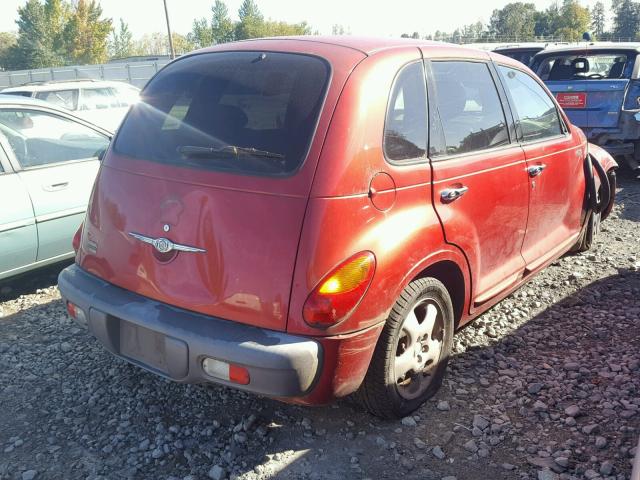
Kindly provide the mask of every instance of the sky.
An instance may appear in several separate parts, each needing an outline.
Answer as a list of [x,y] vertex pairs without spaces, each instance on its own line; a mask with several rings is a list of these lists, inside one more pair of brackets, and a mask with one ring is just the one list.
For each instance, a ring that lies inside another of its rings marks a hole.
[[[492,10],[508,4],[509,0],[318,0],[257,0],[257,4],[265,17],[294,23],[305,21],[322,34],[330,34],[332,25],[341,24],[355,35],[395,36],[416,31],[423,35],[440,31],[451,32],[463,25],[480,21],[488,23]],[[100,0],[104,15],[113,19],[116,25],[121,17],[129,26],[135,37],[148,33],[166,30],[162,0]],[[167,0],[172,29],[177,33],[188,34],[195,18],[205,17],[210,18],[213,0]],[[16,31],[17,7],[25,4],[27,0],[0,0],[0,31]],[[232,18],[237,19],[237,11],[243,0],[226,0]],[[540,9],[546,9],[554,0],[530,0]],[[597,0],[581,0],[583,6],[592,6]],[[610,0],[604,0],[605,6],[610,7]]]

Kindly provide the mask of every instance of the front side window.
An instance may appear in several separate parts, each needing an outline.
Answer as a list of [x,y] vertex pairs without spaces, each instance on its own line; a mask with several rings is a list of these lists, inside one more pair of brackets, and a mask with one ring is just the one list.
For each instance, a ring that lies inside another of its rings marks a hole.
[[44,112],[24,109],[6,109],[0,111],[0,133],[6,140],[17,160],[23,168],[28,168],[53,164],[74,160],[95,159],[106,149],[109,143],[109,138],[75,121]]
[[71,110],[77,110],[78,102],[78,89],[71,89],[67,90],[40,91],[36,94],[36,98],[53,104],[57,106]]
[[422,63],[418,61],[403,68],[396,79],[389,101],[385,123],[384,140],[384,151],[387,158],[393,161],[404,161],[424,157],[426,151],[428,127],[427,122],[427,105],[424,72]]
[[114,146],[116,152],[133,158],[198,169],[207,169],[258,175],[283,175],[295,171],[303,162],[312,139],[323,102],[330,72],[326,62],[316,57],[298,54],[264,52],[221,52],[189,56],[169,65],[151,80],[141,95],[141,101],[134,106],[120,128]]
[[445,147],[440,151],[432,152],[434,156],[443,155],[452,155],[477,151],[509,144],[509,136],[504,113],[496,87],[488,67],[485,63],[457,61],[438,61],[432,63],[436,93],[436,104],[441,121]]
[[591,80],[628,78],[631,69],[627,67],[630,61],[626,54],[618,52],[609,52],[584,54],[585,53],[566,53],[546,56],[537,63],[536,74],[544,81]]
[[563,134],[557,109],[552,99],[536,80],[527,74],[519,70],[504,66],[498,66],[498,70],[507,91],[512,99],[511,103],[518,117],[517,124],[524,141],[534,141]]

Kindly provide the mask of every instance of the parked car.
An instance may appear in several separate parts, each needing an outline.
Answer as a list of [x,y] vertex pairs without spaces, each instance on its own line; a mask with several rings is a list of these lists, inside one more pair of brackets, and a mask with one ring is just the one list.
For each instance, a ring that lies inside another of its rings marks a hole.
[[45,102],[16,96],[0,95],[0,205],[0,279],[73,257],[74,253],[70,243],[85,214],[92,186],[99,167],[98,157],[105,151],[110,139],[110,133]]
[[135,104],[139,98],[139,89],[125,82],[88,80],[42,82],[34,83],[16,87],[6,88],[0,93],[36,98],[66,109],[85,119],[110,131],[115,131],[118,127],[131,105]]
[[377,416],[407,416],[438,389],[445,371],[455,330],[481,314],[570,249],[587,249],[613,202],[614,161],[604,150],[588,145],[584,134],[571,123],[536,76],[521,63],[492,53],[418,40],[306,37],[255,40],[221,45],[180,57],[161,70],[142,91],[142,100],[129,113],[105,156],[82,229],[76,234],[77,263],[61,272],[58,283],[70,314],[115,355],[174,381],[218,383],[293,402],[316,405],[357,391],[365,406]]
[[624,156],[630,168],[640,173],[639,165],[640,157],[640,79],[639,74],[640,62],[635,61],[640,50],[640,43],[613,43],[609,44],[584,45],[545,50],[535,57],[532,68],[554,94],[574,125],[579,126],[585,133],[590,141],[601,146],[614,156]]
[[524,43],[522,44],[518,44],[502,45],[494,49],[493,51],[500,54],[514,59],[530,67],[531,62],[535,55],[545,49],[545,44],[537,43]]

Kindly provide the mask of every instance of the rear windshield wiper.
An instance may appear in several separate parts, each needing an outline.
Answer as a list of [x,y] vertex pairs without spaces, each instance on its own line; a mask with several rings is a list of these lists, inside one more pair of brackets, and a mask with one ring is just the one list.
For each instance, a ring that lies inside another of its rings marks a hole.
[[186,157],[198,157],[202,158],[219,156],[221,154],[231,155],[238,157],[241,155],[248,155],[253,157],[270,158],[283,159],[284,155],[277,153],[252,148],[229,145],[222,147],[206,147],[186,145],[177,148],[178,153]]

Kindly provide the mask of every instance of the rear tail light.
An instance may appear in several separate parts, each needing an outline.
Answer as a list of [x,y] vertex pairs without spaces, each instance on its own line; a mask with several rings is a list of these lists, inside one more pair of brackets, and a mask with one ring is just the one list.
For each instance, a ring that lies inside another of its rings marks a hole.
[[202,363],[202,368],[209,376],[241,385],[246,385],[250,383],[250,376],[249,372],[246,368],[239,365],[231,364],[227,362],[211,358],[205,358]]
[[75,253],[77,253],[80,247],[82,233],[83,227],[83,223],[82,223],[76,232],[72,240],[72,246]]
[[366,251],[352,256],[326,275],[310,294],[305,303],[303,310],[304,320],[313,327],[324,328],[334,325],[345,319],[351,314],[365,294],[372,280],[376,264],[373,253]]

